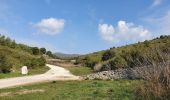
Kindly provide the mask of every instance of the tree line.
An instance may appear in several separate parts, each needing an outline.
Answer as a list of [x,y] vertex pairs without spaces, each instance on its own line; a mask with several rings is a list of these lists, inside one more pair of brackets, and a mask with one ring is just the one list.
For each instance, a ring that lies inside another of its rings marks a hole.
[[16,68],[18,68],[19,65],[20,67],[24,65],[28,66],[28,68],[35,68],[45,66],[46,61],[43,55],[48,55],[48,56],[53,58],[57,58],[56,54],[55,56],[51,51],[48,51],[44,48],[32,47],[22,44],[16,43],[15,40],[10,39],[10,38],[0,34],[0,73],[7,73],[11,72],[11,69],[15,67]]
[[15,41],[15,40],[10,39],[10,38],[0,34],[0,45],[5,46],[7,46],[13,49],[20,49],[34,55],[40,55],[45,54],[53,58],[57,58],[58,57],[51,52],[52,51],[47,51],[46,48],[31,47],[23,44],[17,44]]

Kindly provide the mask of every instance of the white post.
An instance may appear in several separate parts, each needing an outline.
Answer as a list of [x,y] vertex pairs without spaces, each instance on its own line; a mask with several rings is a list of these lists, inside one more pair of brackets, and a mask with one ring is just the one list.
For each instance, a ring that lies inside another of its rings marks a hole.
[[21,73],[24,75],[27,75],[28,73],[28,71],[27,66],[23,66],[21,69]]

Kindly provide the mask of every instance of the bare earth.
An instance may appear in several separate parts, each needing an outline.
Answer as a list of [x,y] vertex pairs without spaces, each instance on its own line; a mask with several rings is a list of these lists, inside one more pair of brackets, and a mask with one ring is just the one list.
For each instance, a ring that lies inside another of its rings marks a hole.
[[26,76],[13,78],[1,79],[0,80],[0,89],[3,88],[11,87],[16,86],[28,84],[40,82],[43,82],[55,80],[79,80],[79,77],[77,76],[72,75],[69,71],[61,67],[53,65],[47,64],[45,65],[47,66],[51,69],[50,70],[43,74],[38,75]]

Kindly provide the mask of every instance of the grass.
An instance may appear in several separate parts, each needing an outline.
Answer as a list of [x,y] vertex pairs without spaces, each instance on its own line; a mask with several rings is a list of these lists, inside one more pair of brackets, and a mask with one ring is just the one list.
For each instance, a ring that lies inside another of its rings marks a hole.
[[2,73],[0,73],[0,79],[7,78],[15,77],[22,76],[19,72],[12,72],[10,73],[6,73],[8,74]]
[[[17,88],[2,89],[0,90],[0,94],[10,93],[7,95],[9,96],[0,96],[0,100],[133,100],[134,98],[134,94],[133,90],[135,89],[136,84],[139,84],[140,82],[141,81],[133,80],[126,80],[106,81],[101,81],[98,80],[94,81],[55,81],[47,83],[42,83],[33,85],[16,87]],[[24,93],[18,93],[18,91],[22,91],[24,90],[44,90],[44,92],[40,92]]]
[[92,73],[93,73],[93,70],[91,68],[87,67],[67,67],[69,68],[65,68],[67,69],[73,74],[78,76],[85,75]]
[[[31,75],[42,74],[49,70],[49,68],[45,66],[46,67],[42,67],[31,69],[29,69],[29,71],[28,75]],[[26,75],[22,75],[20,71],[15,71],[17,72],[4,73],[0,73],[0,79],[7,78],[17,77],[21,76],[25,76]]]

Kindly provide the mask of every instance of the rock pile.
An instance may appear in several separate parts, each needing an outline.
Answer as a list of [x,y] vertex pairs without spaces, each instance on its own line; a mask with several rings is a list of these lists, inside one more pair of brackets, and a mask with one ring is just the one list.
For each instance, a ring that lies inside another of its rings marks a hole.
[[[133,68],[121,69],[116,70],[104,71],[91,74],[81,77],[85,80],[108,80],[123,79],[143,79],[147,74],[152,72],[153,71],[153,67],[152,67],[146,66],[148,67],[137,67]],[[162,69],[159,69],[155,68],[159,71]]]

